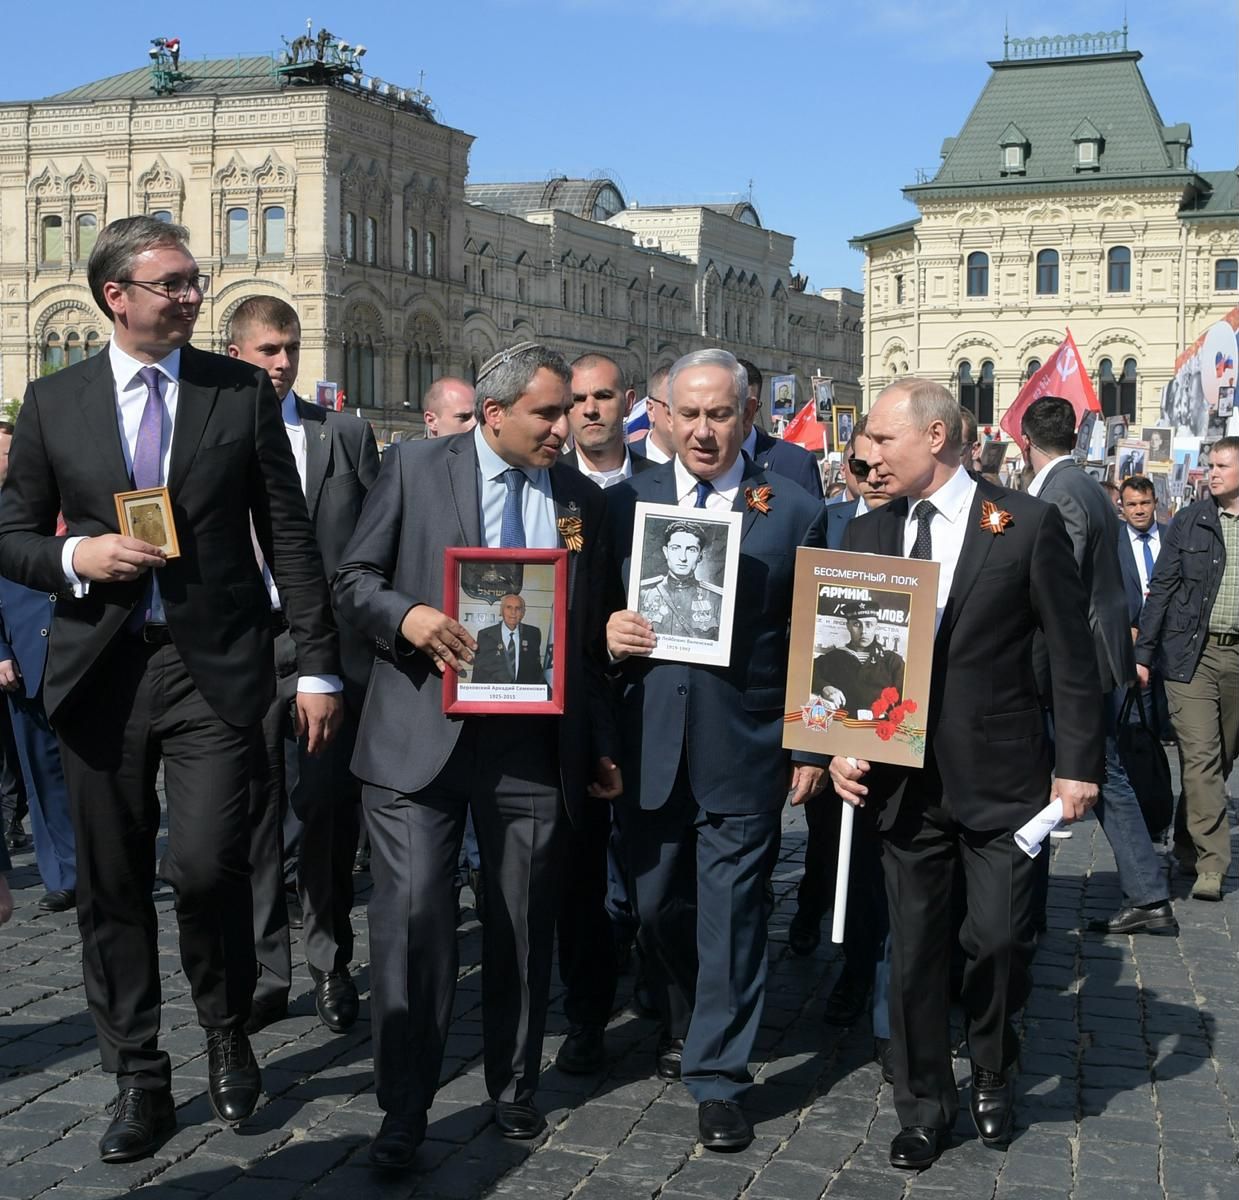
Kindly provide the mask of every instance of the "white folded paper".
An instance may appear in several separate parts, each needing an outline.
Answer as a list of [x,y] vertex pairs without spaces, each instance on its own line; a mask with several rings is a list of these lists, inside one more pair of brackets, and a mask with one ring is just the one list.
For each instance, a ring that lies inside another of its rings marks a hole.
[[1029,858],[1035,858],[1040,852],[1043,841],[1061,823],[1063,816],[1063,805],[1060,797],[1055,797],[1051,803],[1023,826],[1013,835],[1017,845]]

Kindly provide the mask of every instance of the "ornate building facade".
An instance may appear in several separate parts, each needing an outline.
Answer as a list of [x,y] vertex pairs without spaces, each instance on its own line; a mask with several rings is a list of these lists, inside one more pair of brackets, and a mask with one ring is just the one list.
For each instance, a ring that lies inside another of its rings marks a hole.
[[27,378],[99,351],[110,332],[86,285],[86,263],[99,229],[120,216],[146,212],[189,227],[192,251],[213,279],[199,323],[198,343],[220,349],[230,315],[242,300],[261,291],[282,296],[298,309],[303,327],[301,382],[307,393],[316,378],[337,381],[372,418],[382,439],[420,427],[421,396],[442,373],[469,376],[498,348],[526,338],[544,339],[570,355],[597,348],[616,356],[639,389],[650,371],[701,345],[726,344],[774,373],[833,376],[842,395],[855,392],[860,371],[860,294],[843,289],[813,295],[791,271],[792,237],[763,229],[751,204],[725,211],[699,206],[644,210],[629,206],[614,181],[557,179],[535,184],[467,185],[470,135],[436,122],[426,98],[362,76],[359,70],[291,74],[285,58],[189,61],[154,82],[151,67],[125,72],[37,101],[0,104],[0,386],[7,397],[21,396]]
[[937,172],[903,191],[919,210],[916,218],[851,240],[866,256],[863,391],[870,400],[891,377],[912,371],[947,384],[984,424],[997,420],[1028,377],[1060,343],[1069,326],[1107,415],[1122,411],[1148,425],[1154,422],[1178,352],[1239,301],[1239,176],[1235,170],[1199,171],[1189,159],[1190,126],[1164,124],[1139,72],[1140,53],[1126,50],[1126,32],[1080,38],[1012,40],[958,136],[945,139]]

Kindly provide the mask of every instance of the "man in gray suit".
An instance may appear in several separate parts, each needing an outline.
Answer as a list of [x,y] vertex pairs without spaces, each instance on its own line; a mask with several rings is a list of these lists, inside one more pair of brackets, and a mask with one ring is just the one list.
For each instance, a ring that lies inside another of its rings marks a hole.
[[[1075,442],[1075,412],[1068,400],[1046,395],[1030,406],[1021,421],[1025,452],[1035,473],[1028,492],[1058,507],[1071,539],[1077,565],[1089,599],[1089,619],[1103,691],[1108,692],[1105,747],[1105,778],[1095,812],[1113,849],[1125,904],[1112,918],[1089,922],[1093,932],[1122,934],[1163,931],[1177,933],[1178,926],[1168,899],[1166,874],[1149,836],[1137,798],[1117,750],[1117,714],[1126,690],[1135,682],[1136,668],[1117,546],[1119,519],[1100,484],[1080,468],[1071,455]],[[1049,695],[1049,667],[1043,644],[1037,644],[1034,660],[1041,696]]]
[[[602,639],[609,550],[601,491],[558,458],[568,431],[571,372],[560,355],[536,343],[523,343],[484,363],[476,384],[477,427],[469,434],[396,444],[388,452],[333,583],[342,617],[373,641],[377,654],[354,756],[371,843],[372,1016],[377,1098],[386,1115],[369,1154],[376,1166],[407,1167],[425,1134],[427,1115],[438,1085],[457,978],[456,910],[452,884],[467,812],[471,811],[480,846],[485,911],[482,986],[485,1075],[500,1133],[510,1138],[533,1138],[546,1126],[533,1102],[539,1074],[550,978],[562,811],[576,825],[583,805],[619,795]],[[444,593],[445,548],[457,546],[558,548],[569,544],[567,629],[564,715],[446,716],[441,677],[474,660],[477,646],[469,631],[437,608]]]
[[[247,1032],[253,1032],[286,1016],[291,980],[291,953],[283,868],[286,852],[294,856],[296,889],[303,915],[303,943],[315,990],[316,1008],[324,1024],[334,1032],[344,1032],[357,1020],[359,997],[348,970],[352,955],[352,865],[359,831],[359,789],[348,768],[373,655],[362,638],[339,621],[345,715],[337,738],[324,752],[311,756],[291,717],[289,704],[298,679],[296,651],[284,619],[279,593],[264,565],[264,582],[271,598],[277,689],[263,722],[264,770],[252,783],[251,879],[258,974]],[[260,295],[245,300],[232,314],[227,335],[229,356],[265,369],[273,383],[326,573],[332,573],[354,528],[365,495],[379,469],[374,434],[366,421],[304,401],[295,392],[302,332],[296,311],[279,297]]]

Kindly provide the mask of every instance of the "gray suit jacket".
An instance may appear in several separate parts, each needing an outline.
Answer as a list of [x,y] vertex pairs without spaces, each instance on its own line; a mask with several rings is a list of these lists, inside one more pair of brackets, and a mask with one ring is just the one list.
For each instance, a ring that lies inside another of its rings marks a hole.
[[[443,438],[395,443],[386,453],[376,483],[367,496],[357,526],[332,583],[341,616],[373,643],[376,659],[363,711],[351,769],[363,781],[403,793],[416,792],[431,783],[446,765],[459,737],[461,719],[443,713],[442,680],[427,656],[411,648],[398,633],[404,615],[417,604],[444,607],[446,547],[482,546],[476,449],[472,432]],[[565,713],[558,722],[560,775],[570,818],[585,800],[585,790],[597,757],[616,757],[609,691],[605,684],[604,606],[610,557],[602,491],[569,466],[557,462],[549,469],[556,510],[582,520],[582,548],[569,554]],[[495,715],[488,722],[514,719]]]
[[[1129,686],[1136,678],[1135,661],[1123,579],[1118,554],[1119,518],[1103,488],[1074,462],[1061,462],[1049,472],[1038,498],[1059,508],[1072,543],[1075,559],[1089,599],[1089,619],[1099,673],[1104,691]],[[1048,663],[1040,649],[1035,658],[1041,695],[1048,695]]]

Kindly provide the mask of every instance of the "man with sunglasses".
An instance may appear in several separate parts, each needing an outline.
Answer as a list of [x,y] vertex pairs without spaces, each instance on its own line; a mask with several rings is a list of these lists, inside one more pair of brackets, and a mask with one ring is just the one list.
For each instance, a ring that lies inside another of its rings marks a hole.
[[[87,1001],[95,1021],[104,1069],[116,1075],[119,1091],[99,1151],[106,1162],[125,1162],[152,1154],[176,1127],[169,1056],[159,1048],[161,971],[152,891],[160,810],[154,799],[157,769],[164,766],[169,832],[162,874],[175,890],[182,960],[208,1051],[208,1098],[219,1119],[234,1124],[253,1112],[262,1083],[244,1030],[256,972],[249,876],[249,775],[260,722],[274,689],[269,598],[256,563],[255,536],[279,589],[302,675],[294,704],[312,754],[329,742],[340,720],[339,656],[322,564],[272,384],[265,370],[189,346],[209,279],[198,271],[184,228],[141,216],[114,221],[101,232],[87,266],[92,295],[114,327],[108,351],[29,385],[16,429],[0,517],[0,574],[58,597],[44,683],[45,706],[60,738],[77,845],[77,904]],[[180,555],[118,532],[116,493],[166,487]]]

